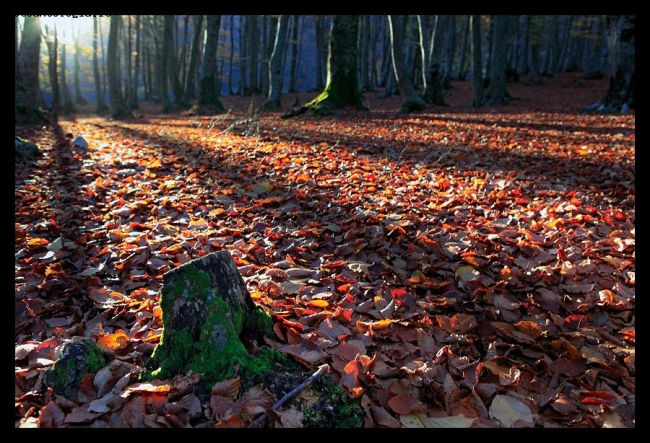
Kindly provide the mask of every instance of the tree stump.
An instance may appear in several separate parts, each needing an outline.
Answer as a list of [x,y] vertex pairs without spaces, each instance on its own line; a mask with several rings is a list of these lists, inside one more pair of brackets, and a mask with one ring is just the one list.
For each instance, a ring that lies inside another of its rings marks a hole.
[[203,381],[208,382],[222,381],[235,375],[237,369],[251,369],[264,370],[265,361],[250,354],[245,344],[254,340],[261,340],[264,335],[272,337],[272,318],[264,309],[253,301],[229,252],[216,252],[189,262],[163,275],[163,285],[160,292],[160,306],[162,311],[163,331],[160,341],[146,365],[146,369],[140,379],[167,378],[190,371],[203,374]]

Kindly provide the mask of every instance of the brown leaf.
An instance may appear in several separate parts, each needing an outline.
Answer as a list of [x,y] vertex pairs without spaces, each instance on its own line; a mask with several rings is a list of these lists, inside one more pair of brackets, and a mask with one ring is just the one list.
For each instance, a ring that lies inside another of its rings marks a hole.
[[379,406],[372,406],[371,410],[377,424],[382,427],[395,428],[401,428],[401,423],[387,411],[383,407]]
[[41,408],[38,420],[39,427],[44,428],[55,428],[60,426],[64,423],[65,414],[57,404],[52,401]]
[[419,401],[410,395],[406,394],[397,394],[391,398],[388,402],[388,404],[393,411],[398,414],[402,415],[409,414],[415,411],[421,411],[424,409],[424,405]]
[[218,382],[214,385],[211,390],[211,394],[225,397],[234,399],[237,398],[241,384],[241,380],[239,376],[234,378]]

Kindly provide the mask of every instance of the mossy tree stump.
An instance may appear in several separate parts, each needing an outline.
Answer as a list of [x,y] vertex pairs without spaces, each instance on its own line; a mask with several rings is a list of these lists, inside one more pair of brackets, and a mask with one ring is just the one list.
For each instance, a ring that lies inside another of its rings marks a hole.
[[203,374],[203,381],[208,382],[222,381],[235,375],[235,368],[262,370],[269,360],[257,358],[248,352],[245,342],[251,340],[260,340],[264,335],[271,336],[273,321],[267,312],[253,301],[229,252],[216,252],[194,260],[164,274],[160,297],[160,306],[162,311],[163,331],[160,341],[147,363],[141,379],[168,378],[191,371]]

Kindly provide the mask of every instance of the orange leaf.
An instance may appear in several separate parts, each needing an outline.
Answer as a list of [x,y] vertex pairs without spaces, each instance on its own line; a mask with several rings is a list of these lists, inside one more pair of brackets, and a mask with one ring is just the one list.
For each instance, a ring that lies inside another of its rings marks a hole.
[[101,347],[106,349],[113,350],[121,349],[127,346],[131,341],[127,334],[123,330],[119,330],[114,333],[106,335],[97,339],[97,344]]
[[311,300],[307,302],[308,305],[316,307],[325,308],[329,306],[329,302],[325,301],[327,300],[318,299],[314,299],[316,300]]

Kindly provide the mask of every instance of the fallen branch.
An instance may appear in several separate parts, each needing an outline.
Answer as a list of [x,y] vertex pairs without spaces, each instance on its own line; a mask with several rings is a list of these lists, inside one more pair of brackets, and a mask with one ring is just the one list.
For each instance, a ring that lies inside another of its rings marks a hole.
[[[292,397],[302,390],[308,386],[314,381],[318,379],[325,373],[329,372],[330,368],[328,364],[324,364],[319,366],[318,370],[307,379],[280,399],[279,401],[275,403],[272,407],[273,410],[276,410]],[[259,427],[265,418],[268,414],[264,413],[258,417],[249,427]]]

